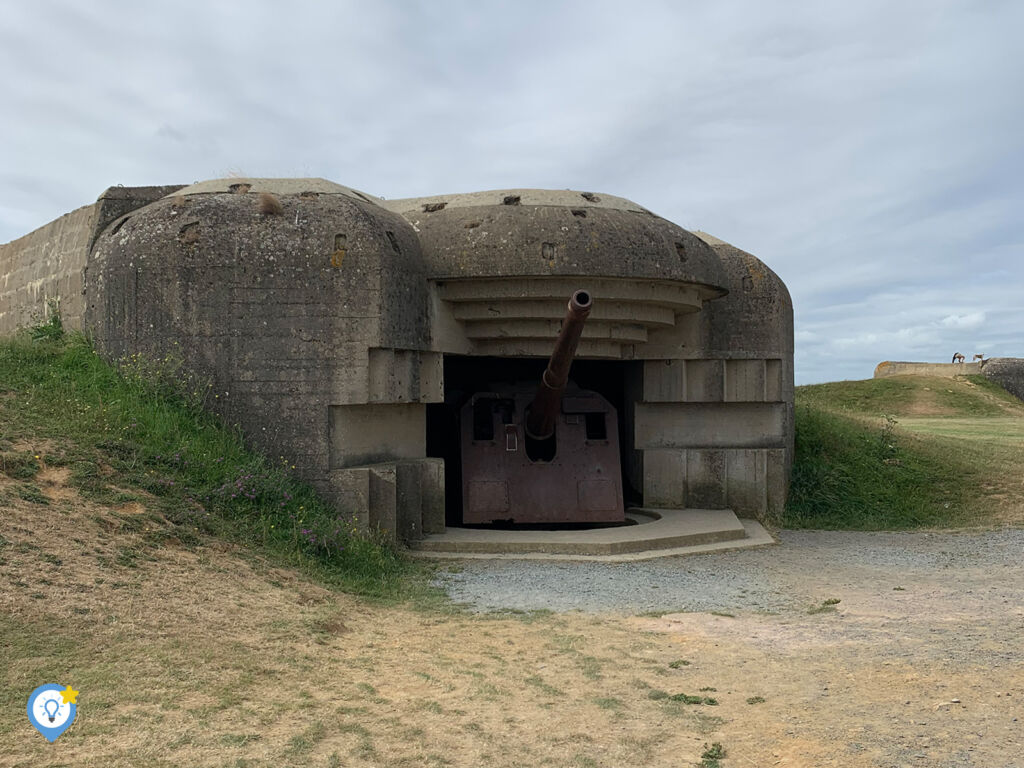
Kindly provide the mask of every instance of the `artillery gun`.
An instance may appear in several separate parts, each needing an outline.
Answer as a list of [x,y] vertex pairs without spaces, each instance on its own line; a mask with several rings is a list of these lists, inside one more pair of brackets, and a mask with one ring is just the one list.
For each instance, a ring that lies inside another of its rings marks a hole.
[[503,522],[526,523],[613,523],[625,520],[616,409],[599,393],[578,388],[568,377],[579,339],[593,303],[587,291],[574,292],[539,387],[526,381],[492,386],[491,391],[473,393],[459,411],[464,524]]

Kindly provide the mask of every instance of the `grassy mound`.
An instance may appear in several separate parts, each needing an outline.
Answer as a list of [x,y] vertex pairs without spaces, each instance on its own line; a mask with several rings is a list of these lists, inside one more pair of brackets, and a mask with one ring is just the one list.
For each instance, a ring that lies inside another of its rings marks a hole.
[[845,381],[797,387],[797,399],[804,404],[832,411],[878,417],[889,415],[898,417],[925,416],[997,417],[1012,413],[1024,416],[1024,404],[997,384],[980,375],[973,375],[953,379],[917,376],[903,376],[855,381]]
[[796,397],[796,447],[790,496],[782,523],[785,527],[871,530],[953,526],[1023,519],[1018,482],[1024,468],[1024,404],[985,378],[939,379],[908,376],[797,387]]
[[15,482],[0,487],[0,508],[7,493],[44,506],[50,502],[32,481],[43,470],[65,469],[71,486],[84,497],[111,506],[140,502],[150,513],[151,545],[170,539],[189,545],[212,533],[251,547],[282,562],[318,572],[318,577],[349,592],[381,599],[396,599],[410,593],[420,570],[387,545],[356,533],[352,519],[321,502],[309,487],[297,480],[283,459],[275,461],[247,449],[238,435],[202,409],[203,388],[183,377],[176,360],[148,361],[132,358],[116,369],[102,361],[83,336],[37,331],[0,343],[0,473]]
[[965,484],[973,473],[969,466],[952,462],[920,441],[896,433],[894,420],[873,427],[855,419],[801,403],[796,408],[796,447],[790,493],[784,523],[785,527],[871,530],[953,525],[962,522],[967,516],[965,505]]

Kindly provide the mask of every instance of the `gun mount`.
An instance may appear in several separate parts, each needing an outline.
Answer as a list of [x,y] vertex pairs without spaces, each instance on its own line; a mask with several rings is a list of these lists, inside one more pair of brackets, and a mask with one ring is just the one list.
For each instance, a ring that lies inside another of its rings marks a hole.
[[473,393],[460,411],[464,523],[564,523],[623,522],[624,510],[616,409],[601,394],[576,387],[569,379],[570,367],[593,301],[587,291],[576,291],[570,299],[564,320],[539,386],[522,382],[493,386],[490,391]]

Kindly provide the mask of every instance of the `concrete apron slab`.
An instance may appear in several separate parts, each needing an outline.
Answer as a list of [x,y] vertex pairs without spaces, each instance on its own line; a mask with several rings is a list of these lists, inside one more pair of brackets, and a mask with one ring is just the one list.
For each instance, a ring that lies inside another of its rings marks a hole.
[[696,509],[656,510],[630,509],[627,516],[638,521],[636,525],[584,530],[525,531],[513,530],[450,528],[444,533],[431,535],[410,545],[410,554],[420,557],[441,558],[578,560],[621,562],[762,546],[776,543],[770,534],[756,520],[739,520],[731,510],[700,510]]

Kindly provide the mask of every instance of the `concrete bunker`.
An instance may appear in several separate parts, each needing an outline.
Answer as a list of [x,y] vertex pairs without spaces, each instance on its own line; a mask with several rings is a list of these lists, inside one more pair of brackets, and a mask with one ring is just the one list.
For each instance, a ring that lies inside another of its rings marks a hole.
[[[570,373],[574,384],[603,398],[616,415],[621,506],[667,512],[709,510],[767,520],[784,504],[793,440],[792,306],[784,284],[759,259],[707,234],[686,230],[630,201],[601,193],[522,189],[388,201],[321,179],[224,179],[181,187],[110,189],[98,201],[0,249],[0,332],[9,331],[58,295],[70,326],[87,328],[110,359],[136,353],[158,357],[177,348],[192,371],[210,381],[218,396],[212,406],[259,448],[289,458],[304,478],[366,528],[379,528],[416,547],[466,518],[450,436],[460,397],[501,382],[538,382],[564,319],[567,299],[582,288],[594,298]],[[598,441],[598,418],[582,410],[575,426]]]

